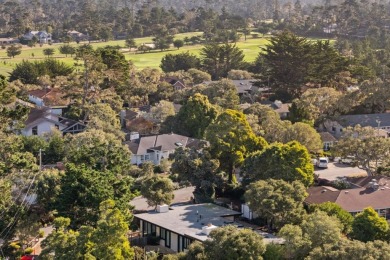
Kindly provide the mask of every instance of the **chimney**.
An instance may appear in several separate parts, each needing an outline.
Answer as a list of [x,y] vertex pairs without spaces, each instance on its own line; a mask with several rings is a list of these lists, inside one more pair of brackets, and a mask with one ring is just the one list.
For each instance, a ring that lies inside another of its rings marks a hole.
[[130,141],[137,140],[141,137],[140,136],[139,132],[131,132],[130,135]]
[[157,208],[157,212],[161,213],[165,213],[169,211],[169,206],[165,204],[161,205],[158,205]]

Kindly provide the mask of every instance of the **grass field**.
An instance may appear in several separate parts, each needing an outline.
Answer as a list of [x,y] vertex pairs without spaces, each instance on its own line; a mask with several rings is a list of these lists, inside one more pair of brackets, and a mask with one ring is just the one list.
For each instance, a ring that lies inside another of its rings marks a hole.
[[[134,63],[136,67],[141,69],[146,67],[159,68],[161,60],[167,53],[176,54],[182,52],[189,52],[198,56],[203,45],[186,45],[178,50],[172,47],[171,49],[163,51],[155,50],[145,53],[136,53],[125,49],[125,40],[112,40],[114,41],[102,42],[94,42],[90,44],[95,48],[107,46],[122,46],[122,51],[126,58]],[[14,58],[8,58],[5,49],[0,49],[0,75],[8,76],[8,73],[11,72],[16,64],[24,60],[40,60],[44,59],[43,49],[48,48],[55,48],[55,53],[53,57],[69,65],[73,65],[76,61],[72,57],[61,54],[58,49],[63,43],[57,43],[50,46],[49,45],[37,46],[33,47],[23,46],[22,53]],[[236,43],[239,48],[242,49],[245,55],[245,60],[251,62],[255,60],[260,51],[260,47],[266,45],[268,41],[267,36],[264,38],[253,38],[248,36],[246,42],[243,37]],[[204,33],[200,32],[190,32],[175,35],[175,39],[184,39],[185,37],[200,36]],[[152,37],[145,37],[141,38],[136,38],[135,41],[137,45],[152,43]],[[70,44],[74,46],[78,46],[75,42]],[[313,40],[323,40],[321,39],[310,39]],[[335,40],[331,40],[332,44]]]
[[[60,60],[69,65],[73,65],[75,61],[72,57],[60,54],[58,49],[62,44],[58,43],[58,44],[39,46],[32,47],[23,46],[22,53],[14,58],[7,57],[6,50],[2,49],[0,51],[0,74],[7,76],[12,70],[15,65],[23,60],[39,60],[44,59],[43,50],[45,48],[53,48],[56,50],[53,57]],[[178,50],[173,48],[165,51],[154,51],[146,53],[140,53],[130,52],[123,48],[123,52],[126,58],[134,63],[136,67],[141,69],[147,67],[158,68],[163,57],[168,53],[176,54],[178,53],[187,51],[196,55],[198,55],[203,45],[186,45]],[[246,42],[243,37],[237,44],[238,47],[244,51],[246,61],[254,61],[260,50],[259,47],[264,46],[267,42],[267,38],[259,38],[255,39],[248,37]],[[107,46],[107,45],[114,46],[120,46],[124,48],[125,44],[125,40],[118,40],[114,41],[91,43],[95,48]],[[192,32],[190,33],[184,33],[175,35],[175,39],[184,39],[184,37],[189,37],[203,34],[200,32]],[[145,43],[152,43],[152,37],[136,38],[135,40],[138,45]],[[77,46],[76,42],[71,45]]]

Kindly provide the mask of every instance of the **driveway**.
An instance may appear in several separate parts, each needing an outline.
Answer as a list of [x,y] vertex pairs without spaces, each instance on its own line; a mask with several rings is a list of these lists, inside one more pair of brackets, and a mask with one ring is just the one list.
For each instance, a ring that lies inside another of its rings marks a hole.
[[360,176],[367,176],[367,172],[364,170],[360,169],[357,167],[351,167],[351,166],[339,163],[334,163],[332,162],[328,164],[328,168],[327,169],[323,169],[315,167],[315,174],[318,174],[320,178],[325,179],[332,181],[342,177],[347,177],[359,175]]
[[[190,201],[193,196],[193,192],[195,188],[196,187],[188,187],[180,189],[174,191],[174,198],[172,204],[174,204],[186,202]],[[134,206],[136,210],[152,210],[155,208],[153,207],[149,207],[147,204],[146,199],[141,196],[135,198],[129,203]]]

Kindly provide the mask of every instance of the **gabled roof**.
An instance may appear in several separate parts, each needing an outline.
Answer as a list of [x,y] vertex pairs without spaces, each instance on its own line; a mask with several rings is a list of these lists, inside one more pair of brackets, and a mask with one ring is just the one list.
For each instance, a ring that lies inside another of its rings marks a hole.
[[358,124],[362,126],[362,127],[369,126],[374,127],[374,128],[378,127],[378,122],[380,122],[380,126],[390,126],[390,113],[378,113],[376,114],[364,114],[350,115],[346,115],[340,116],[338,120],[337,120],[341,125],[345,127],[350,126],[354,126]]
[[310,187],[307,191],[309,195],[305,200],[306,203],[311,204],[318,204],[326,202],[336,202],[337,198],[340,194],[340,190],[335,189],[335,188],[327,186],[318,186],[314,187]]
[[27,119],[25,122],[25,125],[28,125],[37,120],[40,118],[43,118],[49,114],[50,114],[50,108],[42,107],[44,108],[35,108],[31,109]]
[[385,185],[379,185],[379,190],[374,190],[370,188],[366,187],[352,189],[340,190],[335,189],[331,187],[323,186],[312,187],[308,189],[309,196],[306,198],[305,202],[309,204],[318,204],[326,202],[333,202],[337,204],[347,211],[350,212],[356,212],[363,211],[366,207],[371,207],[375,209],[383,209],[390,208],[390,188],[387,184]]
[[201,140],[180,135],[171,133],[173,134],[166,134],[143,137],[136,140],[132,141],[126,143],[133,154],[137,155],[141,155],[145,154],[149,151],[153,150],[154,151],[170,151],[174,150],[179,147],[194,147],[196,148],[200,146]]
[[70,100],[69,98],[65,98],[65,94],[61,89],[57,88],[48,88],[46,89],[38,89],[29,91],[28,94],[39,98],[42,99],[46,106],[66,106],[70,104]]
[[320,134],[322,142],[336,142],[337,140],[333,135],[328,132],[321,132],[318,134]]

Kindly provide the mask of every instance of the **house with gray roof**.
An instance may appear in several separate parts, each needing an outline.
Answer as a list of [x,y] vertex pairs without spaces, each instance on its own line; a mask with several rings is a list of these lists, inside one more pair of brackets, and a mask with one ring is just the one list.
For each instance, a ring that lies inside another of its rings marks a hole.
[[[159,238],[160,245],[171,249],[176,252],[180,252],[186,250],[191,243],[195,241],[203,242],[208,239],[211,231],[219,227],[229,225],[233,225],[239,228],[246,228],[245,224],[237,220],[242,213],[210,203],[203,204],[192,204],[172,206],[170,207],[166,205],[158,206],[156,211],[150,211],[146,213],[139,214],[135,214],[134,217],[139,227],[142,236],[146,236],[151,235]],[[270,234],[257,230],[253,230],[264,237],[265,243],[283,243],[284,241]]]
[[380,135],[386,137],[386,132],[390,133],[390,113],[378,113],[376,114],[368,114],[346,115],[340,116],[334,120],[329,120],[331,119],[325,121],[320,128],[321,131],[326,131],[330,133],[337,138],[341,137],[343,129],[347,127],[353,127],[359,124],[360,126],[365,127],[369,126],[380,130]]
[[168,159],[170,154],[174,153],[177,148],[182,147],[192,148],[199,149],[203,147],[207,142],[201,140],[180,135],[172,133],[170,134],[165,134],[149,136],[141,137],[133,134],[132,140],[125,142],[125,143],[129,148],[132,153],[131,160],[131,164],[139,165],[147,161],[153,162],[155,165],[159,165],[162,159]]
[[30,41],[36,38],[38,43],[42,44],[46,44],[51,42],[52,40],[52,34],[45,31],[30,31],[22,36],[23,40],[28,41]]
[[62,117],[57,114],[53,112],[51,108],[44,107],[42,108],[35,108],[31,109],[27,119],[25,122],[25,126],[20,133],[25,136],[37,135],[41,136],[52,131],[52,129],[56,129],[60,130],[64,134],[69,133],[74,134],[82,132],[85,130],[86,126],[80,122]]

